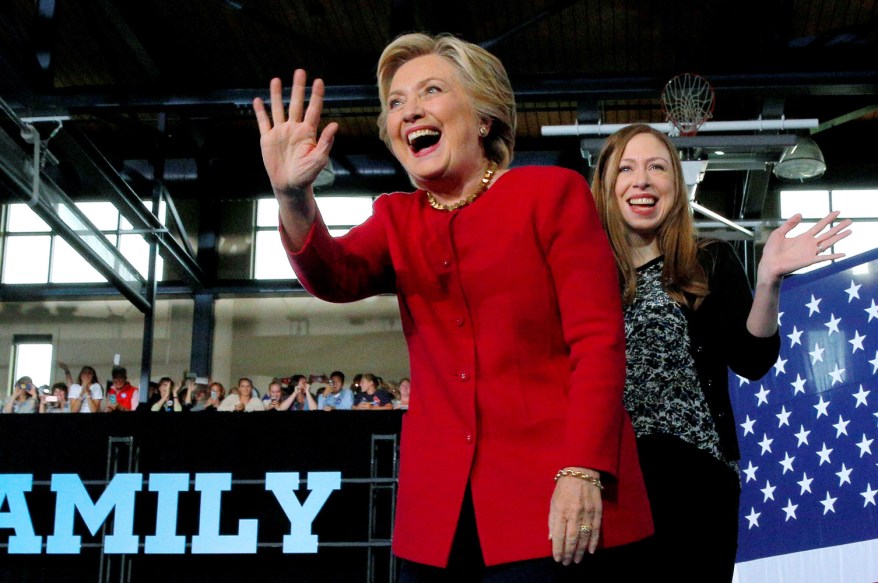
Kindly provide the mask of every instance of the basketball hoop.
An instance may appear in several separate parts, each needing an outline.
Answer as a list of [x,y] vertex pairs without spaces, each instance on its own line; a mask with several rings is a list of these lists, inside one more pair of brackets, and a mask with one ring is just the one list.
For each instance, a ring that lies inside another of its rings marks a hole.
[[704,78],[696,74],[685,73],[676,76],[669,80],[662,91],[661,96],[662,107],[667,119],[683,137],[695,135],[702,124],[712,117],[715,101],[714,92],[709,82]]

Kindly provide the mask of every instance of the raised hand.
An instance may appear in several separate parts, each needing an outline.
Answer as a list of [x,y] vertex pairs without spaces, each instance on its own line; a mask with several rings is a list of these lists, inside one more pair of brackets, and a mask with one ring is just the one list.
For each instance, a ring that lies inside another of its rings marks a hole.
[[779,281],[783,276],[802,268],[823,261],[844,258],[844,253],[822,254],[830,247],[851,234],[851,230],[846,230],[852,223],[850,219],[843,220],[824,232],[824,229],[839,217],[839,211],[833,211],[805,232],[794,237],[787,237],[787,234],[801,222],[802,218],[801,214],[796,214],[770,234],[766,242],[758,269],[759,279],[766,278],[767,282]]
[[298,69],[294,72],[289,109],[285,113],[282,95],[282,81],[276,77],[270,81],[271,118],[261,98],[254,98],[253,105],[261,136],[260,141],[264,163],[275,194],[279,198],[301,195],[301,191],[308,191],[321,170],[328,162],[330,151],[338,125],[332,122],[325,127],[318,138],[317,133],[323,107],[324,87],[322,80],[316,79],[313,83],[310,102],[305,110],[306,74],[304,70]]

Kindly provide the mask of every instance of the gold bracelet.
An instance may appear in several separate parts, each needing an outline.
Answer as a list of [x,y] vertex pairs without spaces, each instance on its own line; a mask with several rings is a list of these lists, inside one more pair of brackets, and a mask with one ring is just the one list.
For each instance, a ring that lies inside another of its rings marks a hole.
[[567,476],[574,477],[585,480],[598,488],[598,489],[603,490],[603,486],[600,480],[600,478],[587,473],[567,468],[565,469],[559,470],[554,479],[556,483],[559,478]]

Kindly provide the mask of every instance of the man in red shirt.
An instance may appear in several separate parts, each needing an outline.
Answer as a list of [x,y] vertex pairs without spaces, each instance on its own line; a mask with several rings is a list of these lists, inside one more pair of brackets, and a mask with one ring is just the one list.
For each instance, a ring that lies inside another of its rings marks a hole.
[[132,386],[128,381],[126,368],[119,366],[114,366],[112,370],[112,387],[107,391],[106,406],[106,411],[135,411],[139,403],[139,388]]

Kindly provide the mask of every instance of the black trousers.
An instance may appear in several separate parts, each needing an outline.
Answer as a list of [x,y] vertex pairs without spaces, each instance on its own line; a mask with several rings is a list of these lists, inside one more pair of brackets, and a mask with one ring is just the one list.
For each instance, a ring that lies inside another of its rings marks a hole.
[[672,436],[649,436],[638,440],[638,451],[655,526],[655,534],[643,541],[603,551],[601,559],[610,565],[621,581],[639,581],[668,580],[677,583],[727,583],[732,581],[737,548],[738,510],[740,495],[740,479],[735,471],[706,452]]
[[478,536],[471,493],[468,486],[465,496],[448,563],[447,568],[440,568],[404,560],[401,564],[399,583],[532,583],[536,582],[559,583],[564,572],[564,567],[554,561],[551,557],[529,560],[486,567],[484,561]]

